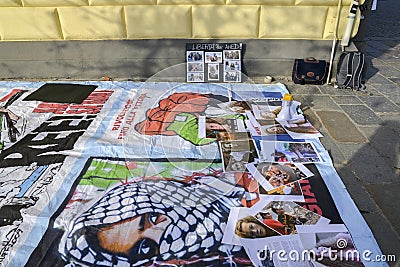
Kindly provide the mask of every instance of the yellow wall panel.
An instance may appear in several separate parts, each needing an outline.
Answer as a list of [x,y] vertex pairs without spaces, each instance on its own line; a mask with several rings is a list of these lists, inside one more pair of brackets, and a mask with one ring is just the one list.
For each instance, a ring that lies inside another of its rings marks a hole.
[[118,6],[112,7],[113,6],[105,7],[64,7],[58,8],[61,27],[64,39],[81,39],[85,40],[96,39],[120,39],[125,38],[125,26],[122,19],[122,7]]
[[157,3],[158,4],[162,5],[166,4],[179,5],[205,5],[209,4],[216,5],[225,4],[225,0],[158,0]]
[[[315,6],[337,6],[339,1],[340,0],[296,0],[296,5]],[[342,6],[347,5],[347,6],[351,5],[352,1],[353,0],[342,0]]]
[[261,10],[260,27],[260,38],[307,39],[322,39],[324,32],[326,19],[328,11],[328,7],[299,6],[293,7],[262,6]]
[[15,7],[22,6],[21,0],[1,0],[0,3],[0,7]]
[[258,34],[258,28],[259,14],[260,10],[259,6],[228,6],[207,5],[203,6],[193,6],[193,38],[257,38]]
[[21,0],[23,4],[23,6],[30,7],[35,7],[33,6],[40,7],[52,7],[71,6],[87,6],[88,4],[88,0]]
[[255,4],[262,5],[278,5],[282,6],[289,5],[294,5],[295,1],[296,0],[226,0],[227,5],[228,4],[247,5],[251,5]]
[[155,4],[157,3],[157,0],[88,0],[90,5],[92,6],[99,5],[111,5],[109,6],[116,5],[132,5]]
[[56,16],[55,8],[31,8],[9,7],[0,8],[0,34],[3,40],[49,40],[60,39],[61,37]]
[[161,6],[129,6],[125,7],[125,14],[127,29],[127,35],[128,39],[159,38],[191,38],[191,6],[169,6],[163,5]]
[[[328,17],[325,28],[324,32],[323,39],[333,39],[334,37],[334,31],[336,23],[337,11],[337,7],[330,7],[328,10]],[[345,6],[341,8],[341,9],[338,27],[337,32],[337,38],[341,39],[345,30],[347,23],[347,15],[348,17],[350,7],[349,6]],[[359,23],[359,19],[356,19],[353,30],[352,37],[353,35],[354,37],[358,30]],[[359,17],[359,14],[356,15]]]

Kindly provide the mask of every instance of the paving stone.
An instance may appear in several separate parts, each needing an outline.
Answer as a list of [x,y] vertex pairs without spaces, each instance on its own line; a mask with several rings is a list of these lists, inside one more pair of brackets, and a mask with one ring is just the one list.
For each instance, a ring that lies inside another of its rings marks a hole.
[[321,94],[321,93],[317,85],[300,85],[294,84],[292,81],[290,84],[290,82],[286,84],[287,88],[291,94],[298,95],[304,94],[307,95],[312,95]]
[[328,96],[320,95],[298,95],[297,98],[303,105],[311,107],[314,110],[335,110],[339,111],[340,107]]
[[320,130],[322,127],[322,125],[319,119],[316,115],[311,109],[310,107],[309,109],[307,105],[306,108],[303,108],[303,112],[307,120],[318,130]]
[[[326,128],[330,135],[335,141],[342,142],[354,142],[363,143],[367,141],[365,137],[362,134],[344,113],[336,111],[317,111],[316,114],[320,117],[321,121]],[[340,127],[337,126],[340,125]]]
[[393,83],[390,84],[382,85],[373,84],[374,89],[387,96],[395,103],[398,105],[400,105],[399,96],[400,98],[400,85]]
[[334,101],[335,102],[340,105],[347,104],[362,104],[362,102],[355,96],[333,96],[331,97]]
[[354,94],[352,90],[350,89],[339,89],[335,88],[332,86],[321,86],[320,89],[322,94],[327,95],[333,96],[338,95],[352,95]]
[[391,112],[395,113],[400,111],[400,108],[396,105],[394,104],[386,98],[382,96],[358,96],[358,98],[362,100],[370,108],[375,112]]
[[338,147],[334,140],[330,137],[329,133],[323,128],[321,129],[319,129],[319,130],[323,136],[320,140],[325,149],[327,150],[330,156],[334,166],[341,165],[347,163],[346,159],[343,155],[341,151]]
[[396,77],[390,77],[389,80],[390,80],[398,85],[400,85],[400,78]]
[[338,166],[337,171],[342,180],[345,185],[347,190],[357,206],[361,213],[367,212],[368,213],[377,211],[378,207],[374,201],[366,190],[362,183],[357,178],[349,167],[345,165],[343,165],[339,167]]
[[382,126],[378,127],[358,127],[370,141],[371,146],[387,161],[389,166],[393,168],[400,168],[400,134],[390,127]]
[[377,152],[371,145],[367,143],[363,145],[359,144],[343,143],[338,143],[337,145],[345,157],[348,161],[348,165],[354,173],[361,181],[364,184],[391,183],[399,180],[399,178],[395,171],[393,167],[389,166],[390,163]]
[[[400,259],[400,254],[399,250],[400,246],[400,238],[398,234],[393,228],[392,226],[383,215],[378,212],[370,213],[363,214],[363,216],[370,228],[374,235],[376,240],[379,245],[383,255],[396,255],[396,259]],[[392,262],[391,266],[395,266]]]
[[383,121],[384,121],[383,124],[384,126],[389,127],[393,130],[398,134],[400,134],[400,114],[383,114],[381,115],[380,116]]
[[378,73],[385,77],[389,78],[392,77],[399,77],[400,75],[400,71],[397,69],[389,65],[385,65],[377,67],[379,71]]
[[385,216],[391,224],[396,231],[400,234],[400,212],[394,212],[393,207],[394,209],[394,203],[398,203],[399,198],[398,193],[400,189],[400,180],[399,183],[384,184],[366,185],[366,189],[371,195],[374,200],[379,206]]
[[342,105],[341,107],[350,117],[356,124],[361,125],[378,125],[383,122],[382,121],[372,110],[367,107],[363,105]]
[[385,77],[378,73],[367,80],[369,81],[367,82],[374,84],[383,84],[387,85],[386,84],[390,85],[393,84],[392,81],[391,81]]

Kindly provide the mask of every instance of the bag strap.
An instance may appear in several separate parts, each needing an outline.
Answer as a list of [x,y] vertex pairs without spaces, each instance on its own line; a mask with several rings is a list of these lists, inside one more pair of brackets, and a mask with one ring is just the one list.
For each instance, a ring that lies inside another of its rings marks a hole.
[[352,71],[353,67],[354,53],[350,52],[349,51],[348,56],[349,56],[347,64],[346,75],[345,81],[343,82],[343,86],[344,88],[348,87],[352,79],[353,73]]
[[359,59],[357,67],[354,69],[356,70],[353,76],[353,88],[355,89],[359,89],[361,83],[362,71],[364,66],[365,60],[365,55],[360,52],[357,53]]

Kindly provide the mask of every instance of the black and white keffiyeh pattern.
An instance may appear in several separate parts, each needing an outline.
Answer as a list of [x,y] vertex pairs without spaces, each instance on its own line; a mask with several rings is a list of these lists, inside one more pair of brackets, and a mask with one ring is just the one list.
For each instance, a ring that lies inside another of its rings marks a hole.
[[[241,247],[221,244],[230,208],[236,206],[240,206],[240,199],[236,196],[228,197],[220,194],[210,187],[196,187],[174,181],[162,180],[148,180],[137,183],[132,183],[118,186],[109,191],[95,204],[80,216],[76,220],[67,234],[63,255],[67,262],[95,266],[143,266],[154,261],[167,261],[173,259],[188,259],[193,256],[203,257],[210,253],[225,256],[229,256],[241,249]],[[158,245],[159,254],[149,258],[138,255],[133,257],[127,257],[106,252],[94,244],[91,235],[92,229],[98,229],[151,212],[162,214],[170,218],[171,222],[164,232]]]

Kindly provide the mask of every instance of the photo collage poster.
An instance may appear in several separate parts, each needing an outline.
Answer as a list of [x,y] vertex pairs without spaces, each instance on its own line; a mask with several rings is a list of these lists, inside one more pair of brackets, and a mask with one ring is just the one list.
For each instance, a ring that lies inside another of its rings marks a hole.
[[208,82],[212,83],[225,82],[234,82],[238,83],[242,82],[242,55],[243,43],[188,43],[186,46],[186,82]]

